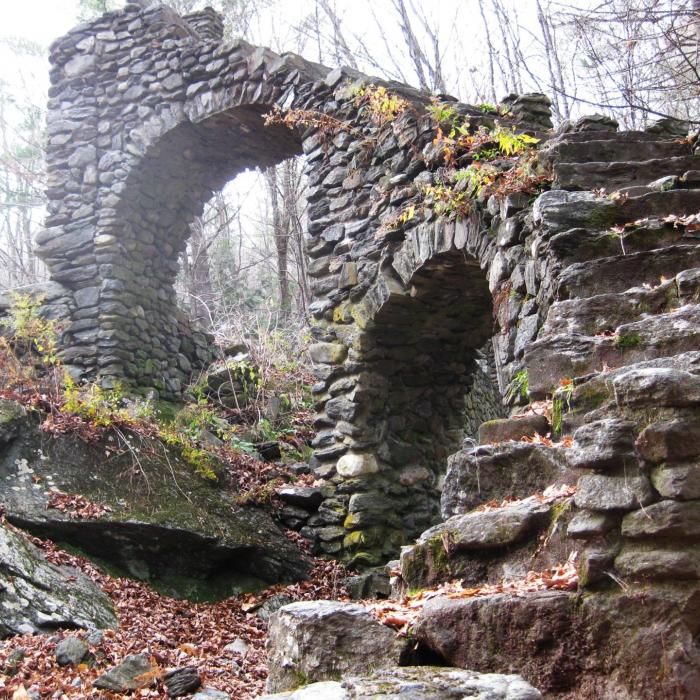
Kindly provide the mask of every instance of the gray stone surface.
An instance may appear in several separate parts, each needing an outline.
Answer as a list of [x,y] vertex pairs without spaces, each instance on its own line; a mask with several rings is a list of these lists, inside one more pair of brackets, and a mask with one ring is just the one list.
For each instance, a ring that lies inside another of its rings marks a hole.
[[669,500],[665,500],[648,506],[641,510],[630,513],[622,519],[622,535],[629,538],[647,538],[652,537],[671,538],[679,540],[690,539],[696,540],[700,538],[700,501],[689,501],[681,503]]
[[112,628],[117,626],[117,620],[111,602],[108,597],[80,572],[53,565],[45,561],[40,551],[19,532],[0,522],[0,637],[16,634],[40,633],[60,628]]
[[143,687],[143,682],[140,677],[150,672],[154,669],[147,655],[143,654],[136,654],[125,657],[123,661],[102,674],[95,680],[93,684],[95,688],[107,690],[120,693],[136,690]]
[[68,636],[60,641],[56,646],[55,652],[56,660],[59,666],[78,665],[85,657],[89,650],[89,646],[87,642],[74,636]]
[[588,423],[578,429],[574,434],[574,443],[572,448],[567,451],[568,463],[575,468],[585,468],[603,471],[613,468],[619,468],[636,465],[636,457],[634,449],[634,443],[636,435],[636,426],[634,422],[612,418]]
[[[170,595],[200,599],[221,598],[279,580],[297,580],[304,577],[311,566],[307,557],[289,541],[267,513],[256,508],[238,506],[223,486],[202,478],[175,451],[166,456],[161,441],[141,442],[141,459],[136,465],[130,448],[115,434],[105,436],[104,441],[88,445],[75,435],[48,437],[33,423],[28,423],[8,449],[0,452],[0,494],[8,519],[36,533],[73,544],[83,551],[118,566],[126,574],[151,583]],[[54,491],[79,495],[103,510],[97,517],[81,517],[49,507]]]
[[563,476],[566,464],[566,454],[554,449],[538,445],[522,443],[489,445],[463,450],[450,456],[441,497],[441,511],[443,518],[464,513],[481,504],[494,499],[501,500],[507,497],[523,498],[542,490]]
[[[64,361],[74,376],[157,388],[162,397],[178,397],[191,373],[212,361],[211,339],[178,311],[173,284],[192,221],[212,194],[245,168],[268,166],[303,152],[308,186],[307,252],[314,333],[316,425],[325,435],[314,447],[313,472],[336,489],[308,519],[288,510],[284,520],[311,536],[315,551],[336,555],[358,567],[379,565],[436,520],[445,459],[487,419],[505,416],[514,406],[553,395],[565,380],[575,387],[572,405],[588,390],[589,409],[564,405],[562,429],[569,432],[591,421],[616,419],[645,422],[636,413],[658,405],[665,413],[653,420],[671,422],[695,405],[696,379],[673,373],[637,373],[610,385],[630,364],[661,363],[697,350],[699,338],[698,240],[681,219],[700,210],[692,144],[676,137],[677,128],[617,133],[613,121],[599,115],[566,125],[556,137],[543,139],[539,159],[566,188],[542,192],[530,208],[528,193],[490,196],[462,218],[440,217],[420,191],[443,176],[445,162],[423,94],[405,85],[380,83],[404,97],[411,107],[385,124],[376,123],[355,97],[364,76],[345,69],[332,70],[292,54],[280,54],[242,42],[224,43],[221,18],[211,9],[181,17],[169,7],[134,3],[75,29],[52,45],[47,129],[48,217],[36,243],[54,282],[51,310],[67,319],[62,341]],[[548,98],[530,94],[505,98],[510,111],[502,120],[542,135],[552,125]],[[342,126],[331,134],[264,124],[261,115],[276,107],[323,111]],[[460,103],[453,106],[474,128],[492,126],[494,116]],[[367,509],[348,511],[350,495],[386,493],[385,507],[360,499]],[[649,461],[692,460],[685,447],[685,456],[661,450]],[[606,188],[625,185],[623,196],[612,198],[597,188]],[[483,363],[486,344],[492,347],[493,362]],[[90,84],[91,91],[75,90],[77,80]],[[601,452],[588,458],[613,465]],[[515,491],[538,480],[531,473]],[[400,217],[411,206],[415,216]]]
[[651,477],[653,486],[663,497],[684,500],[700,499],[700,463],[696,462],[688,462],[690,463],[661,465],[653,469]]
[[267,688],[270,692],[290,690],[298,686],[300,680],[310,681],[337,680],[346,675],[365,672],[369,668],[377,669],[396,666],[404,644],[391,629],[381,624],[360,605],[331,601],[296,602],[281,608],[270,620],[268,641],[269,669]]
[[479,700],[539,700],[543,695],[520,676],[490,673],[479,673],[472,671],[439,667],[421,666],[380,670],[367,677],[349,677],[341,683],[332,681],[312,684],[288,693],[260,696],[258,700],[351,700],[362,698],[370,698],[386,700],[463,700],[470,697]]
[[658,463],[668,461],[682,461],[700,455],[700,417],[693,416],[667,421],[658,421],[647,426],[640,434],[636,442],[638,450],[642,457],[652,463]]
[[648,477],[641,475],[619,476],[597,475],[592,474],[580,477],[577,483],[577,490],[575,496],[575,503],[577,507],[598,511],[623,510],[632,510],[649,504],[654,497]]

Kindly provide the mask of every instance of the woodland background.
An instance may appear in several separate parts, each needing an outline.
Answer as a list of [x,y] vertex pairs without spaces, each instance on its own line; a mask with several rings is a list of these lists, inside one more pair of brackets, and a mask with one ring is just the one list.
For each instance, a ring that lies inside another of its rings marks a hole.
[[[300,3],[272,0],[166,0],[177,12],[186,13],[211,5],[224,14],[227,40],[239,38],[280,51],[292,51],[329,66],[345,65],[382,78],[403,81],[435,94],[448,94],[471,104],[495,104],[508,93],[543,92],[551,97],[555,125],[596,111],[617,118],[622,128],[639,129],[662,117],[690,120],[692,130],[700,127],[700,0],[620,0],[565,2],[550,0],[352,0],[310,0]],[[182,262],[178,287],[184,306],[221,337],[260,336],[273,329],[296,333],[306,325],[309,294],[303,251],[305,203],[301,158],[258,172],[242,174],[213,197],[196,223]],[[32,252],[32,239],[41,228],[44,214],[44,160],[45,96],[48,80],[47,47],[29,39],[25,36],[0,36],[3,65],[0,75],[0,293],[21,289],[46,277],[46,271]],[[124,0],[75,0],[75,24],[122,5]]]

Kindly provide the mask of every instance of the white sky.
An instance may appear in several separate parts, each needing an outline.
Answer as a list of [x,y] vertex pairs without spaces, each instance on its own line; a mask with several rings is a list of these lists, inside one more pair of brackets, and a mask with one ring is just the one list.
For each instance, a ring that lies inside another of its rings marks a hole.
[[76,22],[78,4],[76,0],[0,0],[0,37],[17,36],[31,39],[44,45],[50,44],[52,40],[66,33]]

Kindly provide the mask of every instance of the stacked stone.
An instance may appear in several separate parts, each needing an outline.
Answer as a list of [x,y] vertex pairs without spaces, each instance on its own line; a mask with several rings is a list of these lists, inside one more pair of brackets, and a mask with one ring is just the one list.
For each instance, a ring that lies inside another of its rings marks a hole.
[[[700,452],[699,385],[700,253],[693,216],[700,208],[700,191],[689,184],[700,160],[688,144],[647,133],[606,131],[600,126],[562,135],[546,144],[541,156],[554,164],[555,182],[572,188],[548,191],[537,199],[525,224],[525,247],[535,260],[525,262],[541,315],[546,310],[545,323],[528,338],[519,322],[511,375],[519,364],[527,372],[530,398],[554,397],[554,432],[574,435],[572,448],[550,450],[559,470],[536,468],[545,481],[577,479],[576,511],[568,526],[569,548],[582,547],[580,573],[583,584],[594,587],[620,576],[625,580],[696,580],[700,577],[697,521],[700,516],[697,463]],[[443,517],[464,517],[484,498],[495,496],[489,490],[494,455],[480,447],[452,458],[443,496]],[[431,584],[467,566],[485,566],[491,553],[501,547],[502,530],[494,533],[495,540],[470,547],[469,555],[448,564],[449,556],[436,565],[433,544],[443,531],[429,531],[401,557],[408,586]],[[532,458],[519,443],[506,443],[497,449],[501,469],[496,499],[524,495],[522,470],[532,468]],[[598,187],[608,171],[622,189],[613,197],[578,191],[587,178]],[[513,550],[488,563],[489,571],[513,565]],[[536,527],[527,538],[515,527],[511,534],[525,553]],[[641,186],[645,176],[663,174],[662,178]],[[499,251],[493,261],[491,281],[500,285],[494,272]],[[483,433],[508,434],[504,426]],[[505,284],[517,290],[512,274]],[[517,485],[508,475],[520,474]]]
[[[465,395],[472,425],[494,416],[494,403],[479,371],[479,348],[492,337],[499,390],[504,394],[514,376],[527,368],[532,396],[551,394],[561,379],[597,369],[624,346],[630,358],[643,355],[628,341],[644,334],[644,328],[622,328],[623,342],[587,331],[563,338],[561,328],[573,329],[598,302],[586,301],[603,277],[614,294],[623,290],[632,274],[651,285],[663,274],[697,266],[697,248],[674,244],[650,256],[618,255],[678,242],[684,231],[659,221],[619,240],[606,228],[648,214],[687,212],[697,205],[687,176],[645,190],[644,174],[695,171],[688,146],[649,134],[617,135],[604,131],[612,126],[599,118],[596,128],[564,134],[542,148],[542,160],[555,163],[557,191],[544,194],[532,208],[525,196],[492,197],[463,220],[446,220],[424,205],[421,188],[439,181],[443,160],[423,95],[403,85],[385,84],[408,101],[409,109],[385,121],[356,96],[369,79],[349,71],[331,71],[292,54],[281,55],[243,43],[220,44],[220,20],[208,10],[183,19],[163,5],[145,11],[131,4],[73,32],[54,45],[49,125],[49,218],[38,247],[73,308],[64,356],[76,373],[108,384],[120,378],[176,396],[189,372],[210,358],[210,340],[177,311],[173,283],[192,222],[212,193],[245,168],[270,165],[303,151],[309,183],[307,241],[316,342],[310,352],[316,364],[317,434],[312,465],[326,498],[305,529],[319,550],[362,564],[378,564],[406,538],[430,526],[437,516],[438,484],[446,456],[457,448],[464,431]],[[323,127],[313,118],[304,134],[263,124],[262,115],[274,107],[306,109],[328,117]],[[511,113],[534,132],[546,126],[547,98],[530,95],[510,100]],[[608,305],[607,331],[621,325],[629,308],[643,302],[663,308],[667,286],[626,295],[622,306]],[[577,190],[610,181],[632,187],[616,202]],[[493,118],[465,105],[453,105],[475,125],[493,125]],[[668,354],[680,348],[677,334],[655,344]],[[692,275],[683,272],[676,284],[692,289]],[[647,160],[633,168],[624,163],[642,152]],[[413,203],[416,215],[402,222],[397,217]],[[590,257],[612,256],[592,267]],[[545,318],[549,326],[535,343]]]
[[[528,374],[531,399],[554,398],[553,432],[573,436],[572,445],[548,447],[511,441],[465,449],[451,457],[442,498],[443,522],[423,534],[415,545],[403,549],[400,566],[404,586],[422,587],[457,577],[473,586],[516,578],[570,558],[577,561],[578,585],[599,593],[583,597],[564,592],[435,599],[427,604],[414,630],[417,641],[456,666],[496,670],[515,667],[547,693],[573,693],[578,697],[664,697],[674,693],[693,698],[698,686],[697,618],[700,524],[700,249],[696,232],[700,198],[694,174],[700,161],[689,142],[658,136],[658,131],[617,133],[607,121],[596,119],[547,143],[540,156],[553,164],[557,189],[542,194],[532,206],[526,248],[538,257],[540,308],[548,311],[536,339],[526,343],[520,362]],[[484,425],[479,435],[516,436],[530,418]],[[549,496],[533,495],[552,482],[577,486],[571,500],[552,489]],[[562,661],[594,640],[584,665],[574,664],[562,672]],[[620,191],[611,197],[592,192],[608,178]],[[499,507],[478,508],[486,499],[513,500]]]
[[[190,24],[164,5],[145,10],[130,4],[124,10],[106,14],[95,22],[78,28],[53,45],[48,133],[49,207],[46,230],[37,238],[38,252],[50,268],[52,279],[65,287],[66,305],[76,304],[64,341],[64,361],[76,377],[96,378],[106,387],[119,380],[159,389],[164,396],[176,397],[193,369],[212,360],[211,339],[178,311],[173,283],[178,270],[178,257],[189,235],[189,226],[213,192],[246,167],[271,164],[298,151],[298,137],[283,130],[264,132],[260,115],[266,103],[293,94],[306,103],[317,71],[309,63],[310,72],[289,77],[298,62],[243,43],[221,46],[221,18],[209,9],[190,17]],[[192,123],[226,106],[261,102],[253,110],[242,109],[239,117],[224,116],[200,129]],[[262,147],[239,147],[240,135],[256,131]],[[278,80],[268,80],[271,63]]]

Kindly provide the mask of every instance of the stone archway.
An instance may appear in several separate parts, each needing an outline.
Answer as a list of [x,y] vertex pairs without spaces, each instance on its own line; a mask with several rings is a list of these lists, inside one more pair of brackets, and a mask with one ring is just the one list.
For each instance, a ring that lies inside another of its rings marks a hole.
[[[491,298],[525,253],[520,244],[504,252],[478,213],[455,223],[428,210],[399,226],[390,223],[408,202],[420,200],[420,186],[434,182],[442,159],[433,144],[435,125],[426,109],[429,97],[403,84],[383,84],[406,101],[406,108],[392,119],[380,119],[357,96],[356,88],[371,80],[349,70],[331,70],[291,54],[280,55],[242,42],[221,44],[221,20],[211,11],[182,18],[165,6],[144,10],[131,4],[67,35],[52,46],[52,84],[49,108],[49,214],[46,231],[36,241],[54,281],[64,285],[70,320],[64,339],[64,362],[79,376],[109,385],[117,380],[158,388],[163,396],[176,397],[191,368],[208,363],[211,344],[176,308],[173,282],[190,224],[212,193],[246,167],[270,165],[303,151],[309,185],[307,241],[316,342],[310,351],[317,364],[317,410],[314,470],[327,484],[327,496],[308,531],[322,551],[364,564],[377,563],[432,520],[437,506],[437,479],[444,458],[458,441],[464,400],[475,375],[477,351],[493,333]],[[311,116],[296,132],[263,125],[262,116],[273,108],[304,110]],[[514,335],[499,336],[499,365],[506,377],[513,366]],[[454,103],[474,124],[491,123],[479,110]],[[519,112],[524,119],[541,119],[537,113]]]

